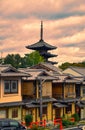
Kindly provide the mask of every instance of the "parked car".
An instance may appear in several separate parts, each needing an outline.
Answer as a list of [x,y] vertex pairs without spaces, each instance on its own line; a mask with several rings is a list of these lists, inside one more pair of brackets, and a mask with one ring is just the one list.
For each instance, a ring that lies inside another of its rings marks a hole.
[[0,130],[26,130],[26,128],[21,124],[17,121],[12,119],[0,119]]
[[85,130],[85,125],[78,125],[78,129],[81,130]]

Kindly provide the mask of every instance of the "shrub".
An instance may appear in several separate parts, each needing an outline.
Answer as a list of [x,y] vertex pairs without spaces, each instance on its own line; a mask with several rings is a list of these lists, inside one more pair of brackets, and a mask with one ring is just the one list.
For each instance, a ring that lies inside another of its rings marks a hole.
[[32,130],[38,130],[38,126],[37,125],[33,125],[31,129]]
[[49,128],[39,127],[35,125],[33,125],[31,129],[32,130],[51,130]]
[[72,122],[68,120],[62,120],[62,125],[66,127],[68,127],[75,124],[75,122]]
[[78,113],[76,113],[71,116],[74,117],[75,121],[79,121],[80,119]]
[[26,115],[24,119],[25,119],[26,126],[29,126],[32,121],[33,120],[32,115],[28,114],[30,115]]
[[68,120],[62,120],[62,122],[63,126],[64,126],[68,127],[70,123],[70,121]]

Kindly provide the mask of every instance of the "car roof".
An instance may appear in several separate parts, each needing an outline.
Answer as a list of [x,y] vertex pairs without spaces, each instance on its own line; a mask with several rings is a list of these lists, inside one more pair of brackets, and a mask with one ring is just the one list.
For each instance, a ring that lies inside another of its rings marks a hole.
[[5,118],[0,118],[0,121],[17,121],[17,120]]

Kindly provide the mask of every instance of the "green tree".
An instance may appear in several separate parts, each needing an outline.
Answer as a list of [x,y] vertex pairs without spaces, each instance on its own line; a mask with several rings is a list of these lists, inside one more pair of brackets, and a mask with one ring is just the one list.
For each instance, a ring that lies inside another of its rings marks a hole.
[[59,67],[60,68],[63,70],[64,70],[69,67],[71,66],[76,67],[74,66],[79,67],[85,67],[85,61],[81,62],[75,63],[70,63],[66,62],[61,64]]
[[18,54],[8,54],[4,59],[4,64],[10,64],[15,67],[18,68],[21,66],[21,56]]
[[38,51],[35,51],[29,54],[27,54],[23,57],[22,57],[18,54],[8,54],[4,59],[4,64],[11,64],[13,67],[18,68],[23,67],[21,68],[29,67],[33,65],[35,65],[41,62],[44,62],[44,58],[41,56],[40,55]]
[[41,56],[40,55],[38,51],[35,51],[29,54],[26,54],[24,58],[25,58],[26,64],[28,66],[36,65],[37,64],[41,62],[44,62],[44,58]]
[[10,55],[9,53],[4,59],[4,64],[9,64],[13,65],[14,63],[14,55],[12,54]]
[[60,68],[63,70],[64,70],[70,66],[71,66],[71,63],[65,62],[66,63],[62,63],[59,67]]

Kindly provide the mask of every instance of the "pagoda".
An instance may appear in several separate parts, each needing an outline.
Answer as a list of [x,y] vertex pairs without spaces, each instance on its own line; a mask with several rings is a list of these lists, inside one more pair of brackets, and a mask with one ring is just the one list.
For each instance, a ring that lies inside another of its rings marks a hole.
[[52,50],[58,48],[47,43],[43,40],[43,23],[41,20],[41,24],[40,35],[40,40],[37,42],[31,45],[26,46],[27,49],[30,49],[38,51],[43,58],[44,56],[45,62],[53,64],[57,64],[57,62],[50,61],[47,59],[57,56],[57,55],[52,54],[47,51]]

